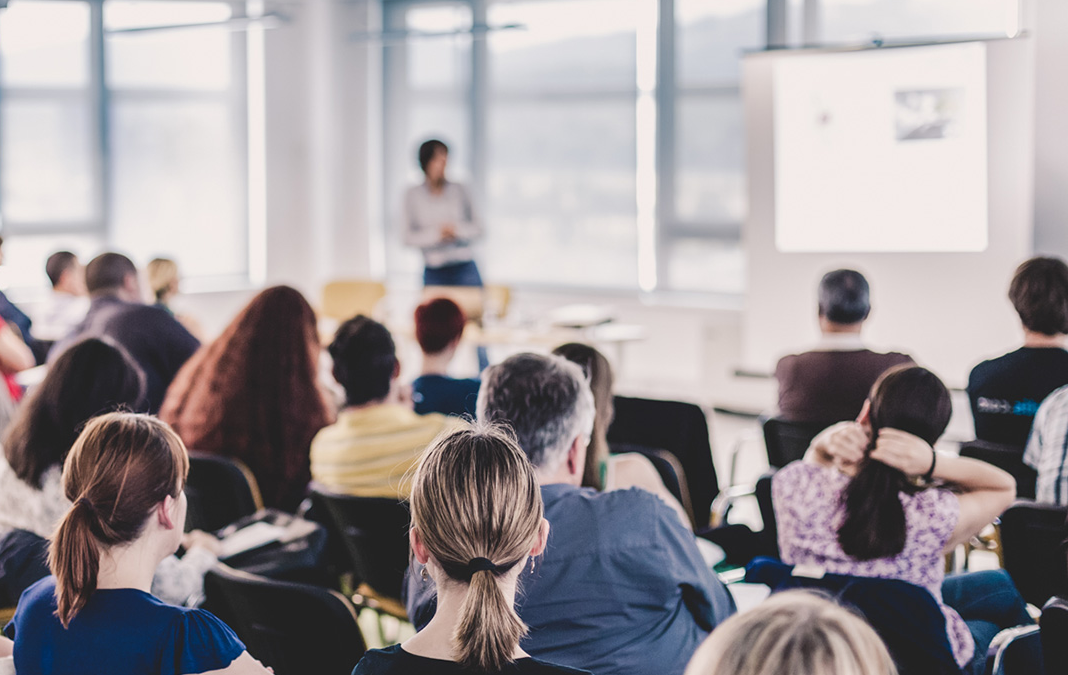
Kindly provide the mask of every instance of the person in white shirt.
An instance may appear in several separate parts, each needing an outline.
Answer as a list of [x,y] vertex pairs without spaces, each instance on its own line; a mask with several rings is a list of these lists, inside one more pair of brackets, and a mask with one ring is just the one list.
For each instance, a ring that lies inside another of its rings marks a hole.
[[1068,385],[1054,391],[1042,401],[1035,415],[1023,458],[1023,462],[1037,471],[1036,500],[1040,502],[1064,505],[1068,505]]
[[422,251],[425,263],[424,282],[425,286],[482,286],[481,276],[474,260],[473,242],[483,237],[483,229],[468,192],[464,186],[447,180],[445,174],[448,157],[448,148],[442,141],[432,139],[423,143],[419,150],[419,164],[427,180],[408,189],[404,201],[404,241],[406,245],[418,248]]
[[46,263],[46,273],[52,285],[53,290],[49,297],[34,314],[33,321],[33,333],[38,340],[57,341],[67,336],[86,316],[89,306],[88,292],[86,287],[84,269],[76,255],[69,251],[59,251],[49,256]]

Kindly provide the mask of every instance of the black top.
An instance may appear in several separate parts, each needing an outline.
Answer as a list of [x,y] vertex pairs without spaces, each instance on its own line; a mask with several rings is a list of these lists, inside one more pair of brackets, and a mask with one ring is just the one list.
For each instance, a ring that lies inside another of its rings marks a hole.
[[[471,671],[465,669],[459,664],[455,662],[418,656],[402,650],[400,643],[380,650],[369,650],[353,670],[354,675],[472,675]],[[550,664],[530,657],[518,660],[499,671],[503,675],[590,675],[588,671]]]
[[1068,352],[1060,348],[1023,347],[998,358],[982,362],[971,371],[967,389],[975,423],[976,437],[980,440],[1016,446],[1021,448],[1025,446],[1038,407],[1052,391],[1068,383]]

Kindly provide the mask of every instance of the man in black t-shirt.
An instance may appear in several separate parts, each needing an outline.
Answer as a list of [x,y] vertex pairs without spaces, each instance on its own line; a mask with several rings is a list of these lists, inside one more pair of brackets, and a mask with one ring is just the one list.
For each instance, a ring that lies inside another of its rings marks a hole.
[[1064,350],[1068,342],[1068,266],[1061,259],[1037,257],[1025,262],[1017,269],[1009,289],[1009,297],[1020,318],[1024,332],[1024,343],[1021,348],[997,358],[982,362],[971,371],[967,389],[975,423],[976,437],[981,440],[1016,446],[1023,450],[1030,432],[1035,413],[1045,397],[1054,390],[1068,383],[1068,351]]

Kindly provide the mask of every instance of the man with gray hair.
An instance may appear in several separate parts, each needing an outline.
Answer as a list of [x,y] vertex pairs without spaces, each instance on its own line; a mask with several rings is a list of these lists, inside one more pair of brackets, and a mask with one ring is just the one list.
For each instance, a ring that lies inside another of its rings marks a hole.
[[[725,587],[708,568],[697,549],[694,536],[667,505],[654,494],[635,488],[601,493],[581,486],[586,451],[593,425],[595,402],[580,367],[558,356],[519,354],[485,371],[477,405],[479,421],[508,423],[538,473],[550,532],[547,550],[520,578],[519,616],[531,628],[522,648],[536,658],[605,675],[681,674],[694,651],[710,630],[736,610]],[[420,629],[434,616],[434,584],[421,580],[419,570],[412,570],[407,587],[408,614]]]
[[777,364],[775,375],[779,385],[779,415],[788,421],[827,424],[856,419],[872,386],[881,374],[892,366],[914,363],[908,355],[896,352],[880,353],[869,350],[861,339],[861,329],[871,310],[869,283],[861,273],[851,269],[840,269],[824,274],[818,289],[818,318],[822,338],[812,350],[783,357]]

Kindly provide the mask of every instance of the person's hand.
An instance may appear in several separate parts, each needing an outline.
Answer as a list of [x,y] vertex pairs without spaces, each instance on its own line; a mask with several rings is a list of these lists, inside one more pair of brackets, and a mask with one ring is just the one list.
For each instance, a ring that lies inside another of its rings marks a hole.
[[913,477],[925,475],[931,466],[934,450],[927,442],[909,433],[896,429],[886,428],[879,431],[874,449],[871,454],[871,458],[903,472],[906,476]]
[[183,535],[182,546],[188,551],[194,548],[199,547],[204,549],[216,556],[219,555],[221,545],[219,539],[209,533],[199,530],[193,530]]
[[856,467],[864,458],[866,448],[870,440],[867,430],[861,424],[846,421],[838,423],[826,429],[816,436],[813,442],[813,448],[825,461],[831,464],[840,471],[852,476],[856,471]]
[[441,231],[442,240],[447,242],[454,241],[457,237],[457,230],[455,225],[450,223],[442,226]]

